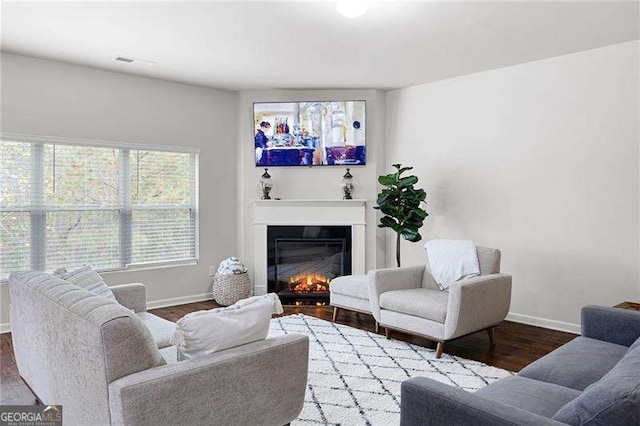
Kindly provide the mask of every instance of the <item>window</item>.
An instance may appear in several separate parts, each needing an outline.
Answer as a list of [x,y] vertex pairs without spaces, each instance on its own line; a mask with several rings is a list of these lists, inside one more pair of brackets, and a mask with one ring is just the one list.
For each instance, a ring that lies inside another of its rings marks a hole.
[[170,263],[188,263],[197,261],[197,153],[165,151],[136,148],[77,145],[58,143],[1,140],[0,145],[0,278],[5,278],[12,272],[22,270],[53,270],[63,266],[67,268],[90,264],[101,271]]

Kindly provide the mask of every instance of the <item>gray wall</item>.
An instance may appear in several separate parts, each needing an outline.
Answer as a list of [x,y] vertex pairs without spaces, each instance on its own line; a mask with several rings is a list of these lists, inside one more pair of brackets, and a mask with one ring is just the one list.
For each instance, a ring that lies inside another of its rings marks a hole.
[[[365,198],[371,207],[378,188],[375,178],[396,161],[412,165],[428,193],[430,215],[423,230],[425,238],[469,238],[482,245],[497,246],[503,250],[503,270],[515,275],[511,319],[554,328],[577,331],[579,307],[589,303],[610,305],[640,296],[640,171],[638,55],[640,43],[631,42],[389,92],[370,90],[319,90],[226,92],[2,53],[1,129],[8,132],[158,145],[180,145],[200,147],[200,265],[104,274],[109,284],[140,281],[147,284],[151,304],[186,302],[206,297],[208,290],[208,267],[231,255],[240,255],[250,266],[253,260],[252,200],[259,197],[258,179],[262,171],[253,166],[252,102],[263,101],[366,99],[368,166],[353,169],[356,198]],[[276,198],[339,198],[342,168],[273,168]],[[367,218],[367,268],[394,265],[394,239],[375,227],[376,215],[371,209]],[[403,264],[408,265],[424,263],[423,244],[403,243]],[[0,283],[0,325],[8,321],[7,283]]]
[[[497,247],[503,250],[503,271],[513,274],[512,319],[549,327],[578,330],[579,308],[589,303],[613,305],[625,300],[636,300],[640,297],[639,250],[639,110],[638,55],[640,43],[636,41],[393,91],[387,93],[387,163],[399,162],[412,165],[428,193],[430,215],[424,228],[427,238],[461,238],[474,240],[477,244]],[[403,248],[406,265],[422,263],[425,259],[422,244],[404,243]],[[389,263],[394,251],[390,243],[387,252]]]
[[[235,175],[237,133],[237,93],[229,92],[104,71],[10,54],[2,54],[1,129],[5,132],[159,145],[200,147],[200,264],[193,266],[185,266],[139,271],[114,272],[103,275],[110,285],[131,282],[142,282],[147,285],[149,301],[157,305],[169,298],[171,303],[188,301],[204,297],[209,293],[208,278],[208,265],[216,265],[223,258],[235,254],[236,213],[235,208],[235,189],[232,179]],[[0,324],[8,321],[8,291],[6,282],[0,285],[2,299],[0,307]]]

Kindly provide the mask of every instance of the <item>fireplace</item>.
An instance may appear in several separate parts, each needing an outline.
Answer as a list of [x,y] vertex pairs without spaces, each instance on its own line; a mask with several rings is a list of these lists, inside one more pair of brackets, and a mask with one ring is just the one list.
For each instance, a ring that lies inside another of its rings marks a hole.
[[268,291],[277,293],[284,304],[293,305],[303,305],[308,304],[319,305],[328,304],[330,283],[336,277],[351,274],[351,226],[267,226],[267,271]]

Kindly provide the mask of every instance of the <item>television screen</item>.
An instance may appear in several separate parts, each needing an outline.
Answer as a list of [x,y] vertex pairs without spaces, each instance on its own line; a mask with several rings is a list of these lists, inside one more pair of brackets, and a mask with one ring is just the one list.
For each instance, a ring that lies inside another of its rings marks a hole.
[[308,102],[254,103],[254,122],[255,126],[254,141],[256,166],[303,166],[326,165],[366,165],[366,148],[365,139],[366,120],[365,101],[332,101],[328,102]]

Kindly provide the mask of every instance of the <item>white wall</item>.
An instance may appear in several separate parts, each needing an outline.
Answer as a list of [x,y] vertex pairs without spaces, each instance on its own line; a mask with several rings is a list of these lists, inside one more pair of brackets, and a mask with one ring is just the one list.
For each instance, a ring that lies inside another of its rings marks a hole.
[[[427,238],[462,238],[475,240],[476,244],[499,247],[503,255],[502,270],[513,275],[512,319],[577,331],[580,308],[587,304],[613,305],[625,300],[636,300],[640,297],[639,262],[640,258],[639,163],[639,42],[636,41],[389,92],[386,97],[387,163],[399,162],[414,166],[422,186],[427,190],[430,216],[424,229]],[[406,266],[424,262],[422,244],[403,243],[403,259]],[[392,265],[393,241],[388,239],[388,260]]]
[[[246,262],[252,274],[254,257],[253,200],[260,198],[261,193],[259,183],[263,168],[255,168],[253,109],[253,102],[366,100],[366,137],[367,165],[351,167],[355,189],[353,194],[354,198],[367,199],[366,236],[366,269],[385,266],[385,248],[384,233],[379,231],[376,226],[376,211],[372,209],[376,196],[376,179],[378,174],[383,171],[385,166],[384,155],[384,93],[376,90],[270,90],[240,92],[239,103],[238,160],[237,177],[239,184],[237,243],[242,260]],[[271,196],[284,199],[339,199],[343,196],[341,190],[342,176],[346,169],[342,167],[323,167],[317,166],[312,168],[273,167],[269,168],[274,186]],[[255,283],[259,286],[267,283]]]
[[[131,271],[103,274],[109,284],[140,282],[146,283],[148,301],[152,303],[168,299],[181,298],[185,301],[203,297],[208,291],[208,265],[216,265],[222,258],[235,254],[235,233],[236,221],[235,202],[236,192],[231,178],[235,175],[237,131],[237,94],[229,92],[104,71],[10,54],[2,54],[1,109],[2,131],[6,132],[160,145],[181,145],[200,148],[200,265],[140,271]],[[8,285],[4,282],[0,287],[2,297],[0,323],[8,322]]]

